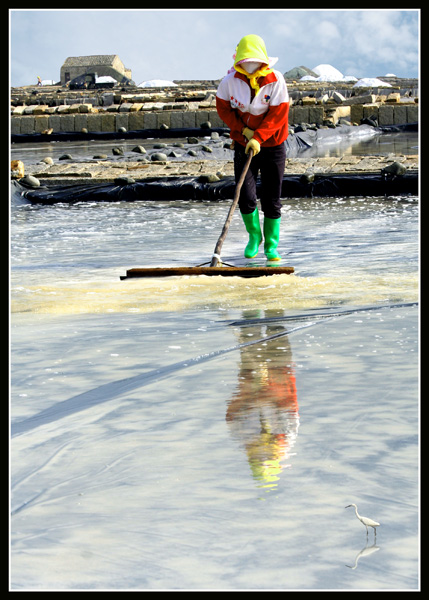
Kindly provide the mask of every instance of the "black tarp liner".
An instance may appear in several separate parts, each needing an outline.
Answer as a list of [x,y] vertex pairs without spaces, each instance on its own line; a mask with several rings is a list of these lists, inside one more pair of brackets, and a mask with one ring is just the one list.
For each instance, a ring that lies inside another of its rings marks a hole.
[[[215,201],[232,199],[235,191],[235,182],[233,177],[226,177],[218,182],[208,183],[194,177],[172,177],[170,178],[150,178],[126,184],[109,183],[103,184],[88,183],[88,184],[41,187],[29,189],[14,180],[13,184],[16,192],[32,203],[43,204],[87,202],[108,202],[148,200],[184,200]],[[394,177],[378,173],[352,174],[317,174],[310,183],[301,175],[283,177],[282,198],[334,197],[373,197],[418,195],[418,171],[409,171],[403,175]]]

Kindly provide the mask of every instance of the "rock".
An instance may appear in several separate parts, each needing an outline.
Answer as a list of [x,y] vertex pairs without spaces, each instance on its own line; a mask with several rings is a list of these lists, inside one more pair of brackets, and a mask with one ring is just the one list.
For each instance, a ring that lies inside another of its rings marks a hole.
[[72,160],[72,156],[69,154],[65,154],[61,155],[58,159],[59,160]]
[[199,176],[198,181],[202,183],[213,183],[219,181],[220,179],[217,175],[213,174],[209,174],[207,175],[203,175]]
[[54,162],[52,158],[50,157],[46,157],[40,160],[41,163],[44,163],[48,165],[52,165]]
[[122,147],[113,147],[112,150],[113,155],[120,156],[124,155],[124,151]]
[[156,152],[151,155],[151,160],[154,161],[167,161],[168,159],[167,155],[164,153],[158,152]]
[[108,158],[109,157],[105,154],[98,154],[93,156],[93,159],[98,160],[102,159],[103,160]]
[[80,104],[79,107],[78,112],[81,113],[90,113],[92,110],[92,104],[88,103],[82,103],[84,104]]
[[187,142],[190,144],[196,144],[200,141],[195,137],[188,137]]
[[294,131],[295,133],[300,132],[305,132],[307,129],[307,125],[304,123],[299,123],[301,124],[297,124],[294,128]]
[[163,149],[167,147],[167,144],[165,143],[157,143],[153,145],[153,148],[156,149]]
[[386,103],[398,103],[401,101],[400,97],[400,93],[389,93],[385,100]]
[[202,123],[201,123],[200,127],[203,129],[211,129],[211,123],[210,121],[206,121]]
[[11,176],[14,178],[20,178],[24,177],[25,171],[23,162],[19,160],[12,160],[11,163]]
[[213,151],[213,150],[210,146],[204,145],[203,144],[202,149],[205,152],[212,153]]
[[345,97],[340,93],[336,91],[332,94],[332,96],[333,100],[338,104],[340,104],[344,102],[345,101]]
[[43,136],[44,135],[48,135],[52,134],[53,130],[53,128],[48,128],[50,129],[46,129],[42,131]]
[[119,133],[126,133],[127,129],[124,127],[119,127],[118,130]]
[[361,119],[360,124],[364,124],[369,125],[373,127],[378,127],[378,121],[376,117],[372,115],[371,117],[368,117]]
[[168,155],[168,157],[177,158],[178,158],[182,155],[181,154],[175,151],[171,151]]
[[344,100],[344,104],[347,105],[362,104],[360,105],[368,104],[372,104],[376,102],[377,96],[373,94],[366,94],[364,95],[360,95],[354,96],[347,98]]
[[212,132],[211,135],[211,139],[214,140],[218,140],[219,138],[220,137],[218,132]]
[[135,181],[132,177],[126,176],[121,176],[114,179],[114,184],[117,185],[127,185],[135,183]]
[[393,176],[401,176],[405,174],[407,170],[407,169],[403,164],[396,161],[395,161],[381,170],[381,173],[387,175],[387,174]]
[[309,171],[308,171],[303,174],[302,174],[300,178],[300,182],[304,184],[309,184],[314,182],[315,175],[313,172]]
[[24,176],[19,182],[24,185],[28,187],[35,188],[40,187],[40,182],[36,177],[29,175]]
[[188,155],[195,157],[197,157],[197,152],[194,150],[189,150],[188,153]]
[[315,97],[311,96],[306,96],[302,98],[301,102],[302,106],[315,105],[317,101]]
[[140,145],[138,145],[132,149],[132,152],[140,153],[141,154],[146,154],[146,151],[144,147]]

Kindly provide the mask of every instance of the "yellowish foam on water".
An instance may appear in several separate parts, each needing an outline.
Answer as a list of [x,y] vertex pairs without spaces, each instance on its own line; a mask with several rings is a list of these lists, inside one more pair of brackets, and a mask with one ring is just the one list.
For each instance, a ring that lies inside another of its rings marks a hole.
[[132,279],[120,281],[118,276],[90,281],[61,281],[48,285],[15,286],[11,291],[11,313],[25,312],[51,314],[115,313],[119,312],[136,313],[167,312],[187,310],[199,310],[219,308],[234,308],[297,309],[314,308],[330,305],[347,304],[362,305],[383,302],[415,302],[418,298],[418,274],[412,273],[365,275],[361,273],[340,274],[335,276],[317,277],[304,277],[294,274],[255,278],[194,276]]

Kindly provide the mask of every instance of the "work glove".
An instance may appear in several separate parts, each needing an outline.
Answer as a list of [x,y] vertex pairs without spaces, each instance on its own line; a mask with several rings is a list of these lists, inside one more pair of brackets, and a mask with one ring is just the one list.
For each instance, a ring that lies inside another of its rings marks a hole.
[[246,137],[248,141],[252,138],[253,138],[254,132],[254,130],[249,129],[251,128],[244,127],[243,131],[242,129],[242,134]]
[[260,145],[258,141],[252,138],[247,144],[245,150],[245,154],[248,154],[250,149],[253,151],[253,155],[256,156],[260,151]]

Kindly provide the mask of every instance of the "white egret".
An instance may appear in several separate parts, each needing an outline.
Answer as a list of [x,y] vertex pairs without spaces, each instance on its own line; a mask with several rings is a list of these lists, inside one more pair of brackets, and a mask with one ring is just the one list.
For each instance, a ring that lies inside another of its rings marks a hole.
[[377,522],[369,518],[365,517],[359,515],[356,504],[351,504],[346,506],[345,508],[352,507],[356,508],[355,509],[356,517],[365,525],[367,534],[368,534],[368,527],[373,527],[374,531],[374,535],[376,535],[376,529],[380,524]]

